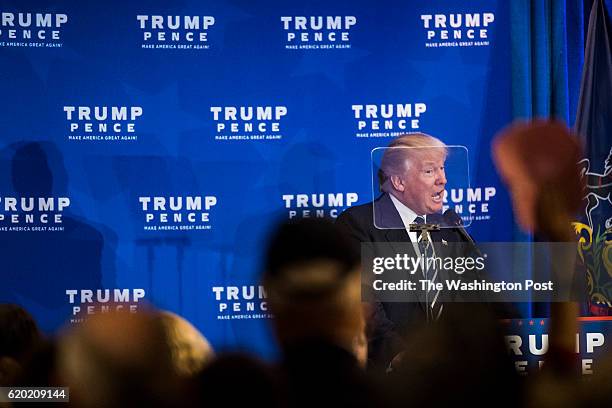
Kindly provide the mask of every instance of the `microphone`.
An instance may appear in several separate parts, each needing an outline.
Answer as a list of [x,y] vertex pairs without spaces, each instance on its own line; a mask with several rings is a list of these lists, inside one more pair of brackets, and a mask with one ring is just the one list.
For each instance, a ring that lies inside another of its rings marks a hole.
[[472,237],[466,231],[463,226],[463,221],[454,210],[450,209],[444,212],[443,217],[447,225],[454,227],[462,238],[470,244],[478,254],[478,255],[483,256]]

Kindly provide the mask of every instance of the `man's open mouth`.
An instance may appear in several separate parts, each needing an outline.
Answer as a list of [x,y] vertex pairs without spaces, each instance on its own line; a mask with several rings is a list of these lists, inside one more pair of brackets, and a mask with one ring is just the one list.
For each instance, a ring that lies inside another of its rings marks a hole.
[[438,203],[442,202],[443,198],[443,191],[439,191],[441,192],[434,193],[432,196],[432,200],[437,203]]

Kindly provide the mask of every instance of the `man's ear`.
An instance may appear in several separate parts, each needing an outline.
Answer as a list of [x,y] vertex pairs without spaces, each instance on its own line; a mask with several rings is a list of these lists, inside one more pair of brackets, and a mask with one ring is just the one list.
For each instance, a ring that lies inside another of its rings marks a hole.
[[403,192],[405,189],[404,181],[403,180],[400,176],[394,175],[390,177],[390,179],[394,189],[398,191]]

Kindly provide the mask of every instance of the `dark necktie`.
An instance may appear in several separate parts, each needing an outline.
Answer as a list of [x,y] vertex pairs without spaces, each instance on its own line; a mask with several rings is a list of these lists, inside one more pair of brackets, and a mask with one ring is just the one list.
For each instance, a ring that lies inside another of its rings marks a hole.
[[[425,298],[427,321],[437,321],[441,315],[444,306],[438,299],[441,291],[434,288],[432,286],[439,282],[438,273],[436,266],[436,262],[432,259],[435,255],[431,236],[428,231],[425,231],[429,239],[425,240],[420,235],[418,238],[418,247],[421,255],[424,259],[423,277],[431,282],[425,292]],[[415,224],[425,224],[425,217],[417,216],[414,221]],[[431,258],[432,262],[427,263]]]

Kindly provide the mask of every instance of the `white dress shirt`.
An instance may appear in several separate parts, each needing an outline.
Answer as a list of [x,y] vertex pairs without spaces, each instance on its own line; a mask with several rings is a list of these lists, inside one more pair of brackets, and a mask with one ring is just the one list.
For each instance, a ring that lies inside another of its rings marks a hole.
[[[410,238],[413,243],[417,243],[419,240],[419,236],[417,232],[410,231],[410,225],[413,224],[418,215],[412,210],[405,205],[390,193],[390,197],[402,220],[404,226]],[[426,220],[425,215],[420,216]]]
[[[413,247],[417,256],[420,258],[421,254],[418,243],[421,239],[420,233],[410,231],[410,225],[413,224],[418,215],[416,213],[401,202],[395,197],[391,194],[389,194],[393,203],[395,207],[399,213],[405,228],[413,245]],[[420,216],[427,222],[426,214]],[[435,256],[435,249],[432,247],[433,256]],[[431,235],[430,237],[429,237],[431,242]],[[428,232],[425,233],[429,234]]]

